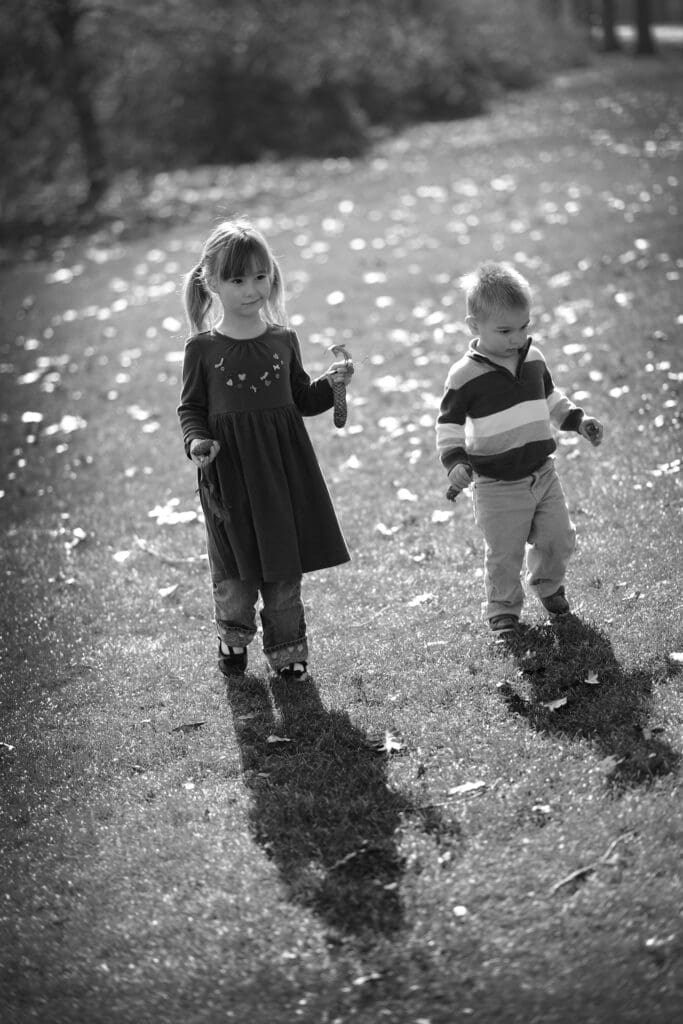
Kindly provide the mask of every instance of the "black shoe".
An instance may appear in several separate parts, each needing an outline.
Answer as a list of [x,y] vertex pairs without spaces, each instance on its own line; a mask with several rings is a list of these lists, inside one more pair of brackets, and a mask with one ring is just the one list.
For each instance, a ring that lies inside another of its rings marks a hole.
[[224,654],[221,643],[219,640],[218,659],[218,666],[221,672],[226,676],[230,676],[243,675],[247,666],[247,653],[246,648],[240,652],[235,652],[233,647],[228,646],[228,654]]
[[282,679],[303,682],[308,681],[310,677],[307,671],[307,662],[295,662],[281,668],[277,673]]
[[565,596],[565,591],[564,587],[560,587],[556,592],[540,600],[545,609],[553,616],[560,616],[568,614],[570,610],[570,606]]
[[497,637],[510,636],[516,633],[519,625],[519,620],[517,616],[510,614],[500,614],[489,619],[489,624],[492,631]]

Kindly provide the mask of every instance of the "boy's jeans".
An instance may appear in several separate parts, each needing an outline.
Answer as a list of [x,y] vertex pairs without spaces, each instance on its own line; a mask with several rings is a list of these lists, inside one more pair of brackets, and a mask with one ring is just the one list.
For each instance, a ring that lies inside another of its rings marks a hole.
[[304,609],[301,597],[301,577],[284,581],[269,582],[255,581],[246,581],[236,578],[213,580],[213,593],[218,636],[228,646],[246,646],[252,641],[256,633],[256,606],[260,591],[263,603],[260,614],[263,630],[263,644],[264,652],[271,668],[276,671],[291,663],[308,661],[308,653]]
[[564,584],[567,564],[574,550],[576,533],[569,516],[564,494],[552,459],[548,459],[533,475],[514,481],[501,481],[477,475],[474,485],[474,501],[475,519],[483,534],[485,542],[485,583],[487,599],[486,614],[489,619],[500,614],[520,615],[524,598],[520,575],[526,551],[527,583],[540,599],[549,596]]

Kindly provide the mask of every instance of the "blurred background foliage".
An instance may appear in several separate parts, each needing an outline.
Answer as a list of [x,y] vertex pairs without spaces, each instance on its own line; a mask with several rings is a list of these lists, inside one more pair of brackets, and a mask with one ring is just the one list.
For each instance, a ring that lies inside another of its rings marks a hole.
[[0,97],[4,114],[0,127],[3,168],[0,180],[0,221],[13,222],[46,191],[92,208],[117,173],[135,168],[144,173],[208,164],[234,164],[269,157],[358,155],[379,134],[419,120],[459,118],[481,113],[497,90],[527,88],[549,73],[587,62],[592,20],[604,0],[300,0],[191,0],[4,0],[0,8]]

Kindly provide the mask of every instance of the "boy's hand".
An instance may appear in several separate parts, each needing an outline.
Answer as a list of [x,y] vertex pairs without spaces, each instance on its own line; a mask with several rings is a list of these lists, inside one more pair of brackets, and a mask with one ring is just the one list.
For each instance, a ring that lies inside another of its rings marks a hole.
[[200,469],[209,465],[216,457],[220,450],[220,443],[215,440],[195,438],[191,443],[190,448],[190,457],[192,462]]
[[593,446],[599,446],[603,438],[603,427],[599,420],[593,417],[584,417],[579,428],[581,435],[588,439]]
[[448,480],[452,487],[458,490],[463,490],[469,486],[472,476],[472,472],[469,466],[460,462],[450,470],[448,474]]

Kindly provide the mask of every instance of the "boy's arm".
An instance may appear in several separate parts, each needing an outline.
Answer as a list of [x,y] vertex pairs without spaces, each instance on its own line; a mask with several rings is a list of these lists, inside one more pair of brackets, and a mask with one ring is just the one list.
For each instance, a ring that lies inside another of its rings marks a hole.
[[462,389],[458,388],[449,376],[441,403],[439,414],[436,421],[436,447],[441,463],[449,474],[458,466],[469,467],[469,460],[465,445],[465,432],[466,410],[463,399]]
[[597,447],[601,443],[603,436],[603,427],[598,419],[586,415],[583,409],[575,405],[561,392],[555,388],[551,375],[546,366],[545,375],[545,384],[546,394],[551,420],[555,426],[564,431],[574,431],[587,438],[593,446]]

